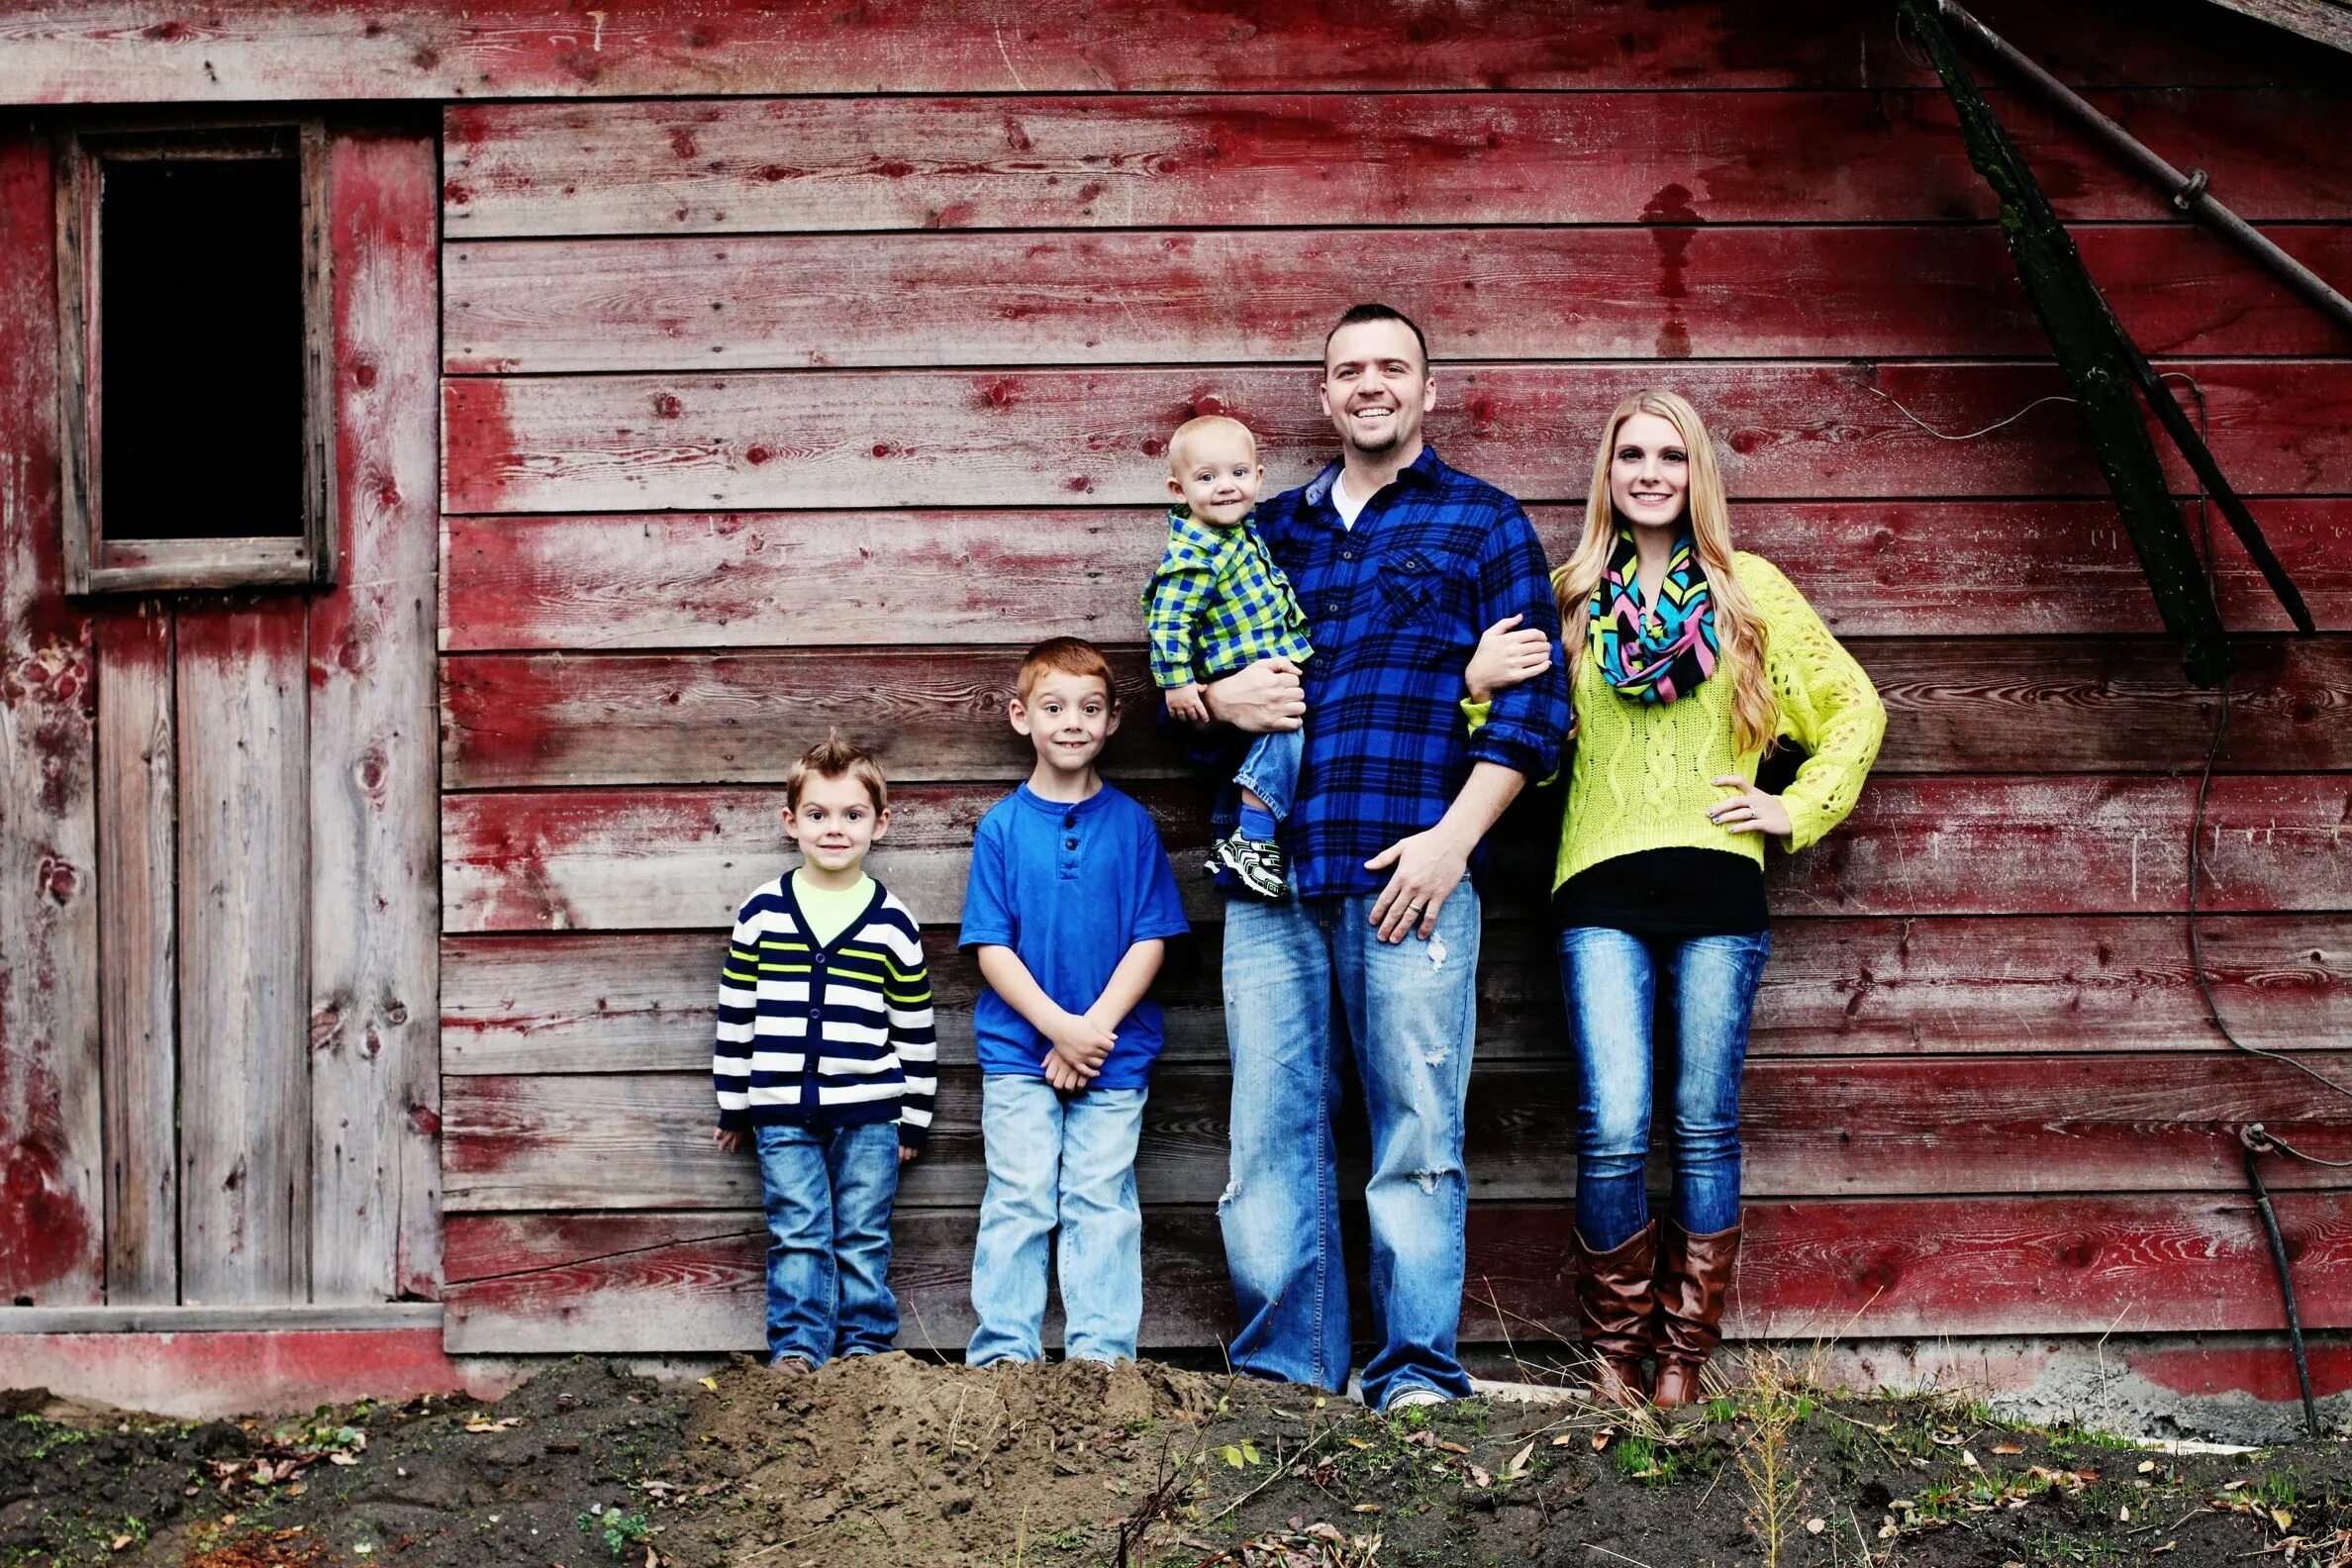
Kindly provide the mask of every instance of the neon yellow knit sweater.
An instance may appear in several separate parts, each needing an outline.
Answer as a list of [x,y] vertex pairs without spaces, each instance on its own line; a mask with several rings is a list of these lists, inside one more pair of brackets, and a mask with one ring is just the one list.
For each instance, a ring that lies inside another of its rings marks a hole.
[[[1572,694],[1578,719],[1554,887],[1601,861],[1643,850],[1689,846],[1741,852],[1762,864],[1764,834],[1731,833],[1709,822],[1706,812],[1730,792],[1708,781],[1733,773],[1753,782],[1762,752],[1735,750],[1731,713],[1734,684],[1728,660],[1689,695],[1671,704],[1651,705],[1617,693],[1600,672],[1599,656],[1587,649]],[[1737,552],[1733,569],[1767,627],[1766,663],[1779,706],[1778,733],[1810,753],[1781,797],[1793,824],[1787,849],[1802,850],[1822,837],[1850,813],[1878,751],[1886,724],[1885,709],[1867,675],[1779,569],[1757,554]],[[1473,728],[1483,721],[1482,704],[1463,703]]]

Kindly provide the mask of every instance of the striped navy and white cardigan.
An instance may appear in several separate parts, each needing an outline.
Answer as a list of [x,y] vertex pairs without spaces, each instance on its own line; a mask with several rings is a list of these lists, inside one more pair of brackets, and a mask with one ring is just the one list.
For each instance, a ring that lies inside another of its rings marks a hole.
[[878,881],[867,909],[825,947],[814,945],[786,875],[756,890],[740,907],[721,981],[714,1068],[720,1127],[735,1128],[767,1125],[841,1127],[898,1121],[902,1144],[920,1149],[928,1137],[936,1092],[936,1046],[930,987],[917,920]]

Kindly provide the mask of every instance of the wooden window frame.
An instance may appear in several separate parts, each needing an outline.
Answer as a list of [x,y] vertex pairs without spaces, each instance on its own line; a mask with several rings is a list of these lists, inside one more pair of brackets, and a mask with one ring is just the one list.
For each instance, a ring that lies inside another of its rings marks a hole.
[[[316,118],[263,118],[123,125],[87,124],[64,128],[57,141],[56,223],[59,330],[59,422],[65,588],[71,594],[330,586],[336,580],[337,495],[334,461],[332,257],[327,236],[326,126]],[[297,535],[180,539],[108,539],[100,490],[98,387],[103,325],[98,311],[101,158],[200,159],[284,155],[289,137],[297,159],[303,262],[303,528]]]

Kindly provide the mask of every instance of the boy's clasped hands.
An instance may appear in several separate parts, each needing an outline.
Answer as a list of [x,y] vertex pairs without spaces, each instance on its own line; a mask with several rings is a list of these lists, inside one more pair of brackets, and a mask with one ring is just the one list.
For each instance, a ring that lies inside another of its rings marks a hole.
[[1117,1042],[1116,1030],[1117,1019],[1104,1020],[1093,1010],[1075,1015],[1066,1011],[1040,1029],[1053,1047],[1042,1059],[1041,1068],[1046,1081],[1059,1092],[1081,1092],[1100,1074],[1102,1066]]

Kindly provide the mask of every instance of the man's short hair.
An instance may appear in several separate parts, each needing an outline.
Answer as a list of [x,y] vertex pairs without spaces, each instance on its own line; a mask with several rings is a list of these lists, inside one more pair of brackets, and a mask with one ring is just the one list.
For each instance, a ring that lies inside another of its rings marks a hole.
[[1408,316],[1386,303],[1366,302],[1351,306],[1340,316],[1326,336],[1323,351],[1324,361],[1327,366],[1329,343],[1340,329],[1366,322],[1393,321],[1404,324],[1412,333],[1421,350],[1423,370],[1427,369],[1430,361],[1427,342],[1421,328]]
[[887,811],[887,785],[883,772],[869,751],[831,733],[825,740],[809,748],[789,769],[785,782],[788,810],[797,810],[807,781],[813,776],[828,779],[853,779],[866,789],[876,813]]
[[1036,683],[1049,673],[1060,673],[1082,678],[1091,676],[1101,680],[1107,695],[1116,696],[1112,670],[1106,658],[1093,643],[1075,637],[1058,637],[1036,643],[1026,655],[1017,678],[1017,695],[1026,703]]

